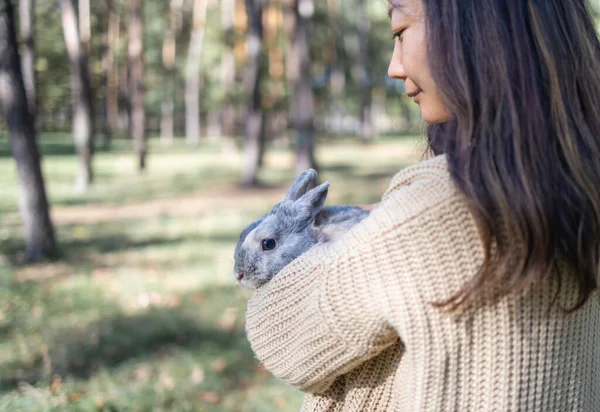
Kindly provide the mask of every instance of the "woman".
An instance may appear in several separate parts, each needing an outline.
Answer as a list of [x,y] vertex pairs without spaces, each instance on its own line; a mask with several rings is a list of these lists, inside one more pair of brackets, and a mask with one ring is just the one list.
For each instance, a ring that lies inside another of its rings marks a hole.
[[398,173],[372,214],[339,241],[314,248],[283,269],[276,278],[255,292],[248,305],[246,333],[256,355],[273,374],[307,393],[303,410],[352,411],[600,411],[600,301],[597,290],[600,259],[600,46],[584,0],[396,0],[389,5],[395,47],[388,74],[405,82],[407,93],[414,98],[429,126],[427,139],[433,156]]

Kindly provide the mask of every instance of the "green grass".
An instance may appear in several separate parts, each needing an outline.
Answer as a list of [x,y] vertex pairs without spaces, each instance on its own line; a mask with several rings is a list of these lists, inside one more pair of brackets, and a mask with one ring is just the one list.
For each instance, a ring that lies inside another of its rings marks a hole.
[[[67,135],[51,134],[40,136],[44,169],[62,256],[60,261],[29,266],[15,264],[23,247],[17,206],[18,190],[15,168],[4,139],[0,139],[0,265],[0,411],[297,411],[303,395],[275,379],[258,364],[244,336],[244,310],[250,292],[237,286],[232,278],[233,250],[241,229],[281,199],[294,175],[294,156],[283,150],[269,150],[261,176],[265,188],[257,190],[241,189],[237,184],[241,155],[222,153],[216,144],[204,144],[193,151],[179,145],[166,149],[153,140],[147,173],[138,174],[128,141],[117,141],[115,151],[98,153],[94,162],[97,180],[87,193],[73,193],[73,180],[77,162]],[[393,174],[419,157],[419,144],[415,138],[386,139],[368,147],[351,142],[320,144],[317,158],[322,168],[320,178],[331,182],[329,204],[377,202]]]

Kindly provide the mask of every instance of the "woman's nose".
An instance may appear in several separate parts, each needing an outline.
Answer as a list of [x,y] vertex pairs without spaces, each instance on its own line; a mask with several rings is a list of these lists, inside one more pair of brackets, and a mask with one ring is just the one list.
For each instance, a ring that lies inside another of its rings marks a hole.
[[388,69],[388,77],[395,79],[405,80],[407,76],[406,75],[398,48],[395,48],[394,52],[391,59]]

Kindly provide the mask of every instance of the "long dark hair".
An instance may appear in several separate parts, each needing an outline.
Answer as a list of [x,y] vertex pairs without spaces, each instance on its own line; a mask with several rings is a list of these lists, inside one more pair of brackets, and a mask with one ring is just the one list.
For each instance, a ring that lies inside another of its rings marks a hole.
[[478,274],[445,304],[455,309],[473,303],[491,285],[495,299],[524,290],[531,285],[557,273],[552,270],[560,257],[575,270],[579,286],[579,302],[570,311],[581,307],[598,286],[600,259],[600,44],[585,0],[536,0],[520,1],[498,0],[423,0],[426,12],[429,60],[434,80],[453,118],[449,123],[431,126],[428,131],[428,144],[433,153],[446,155],[450,166],[452,178],[468,200],[482,231],[486,251],[484,264]]

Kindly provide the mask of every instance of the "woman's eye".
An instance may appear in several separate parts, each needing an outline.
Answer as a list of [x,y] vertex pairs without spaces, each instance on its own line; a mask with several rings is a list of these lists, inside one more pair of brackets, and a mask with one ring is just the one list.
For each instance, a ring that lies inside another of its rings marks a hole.
[[262,241],[262,247],[263,251],[268,251],[273,249],[276,247],[276,243],[274,239],[265,239],[263,240]]
[[397,40],[402,41],[402,35],[404,31],[405,30],[401,30],[394,33],[392,39],[394,40],[399,39]]

